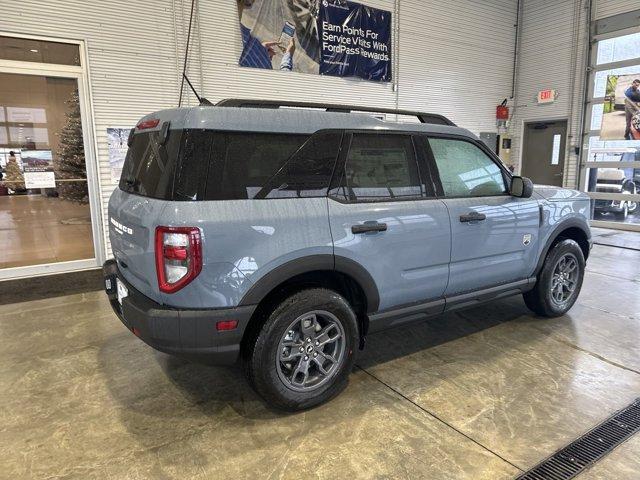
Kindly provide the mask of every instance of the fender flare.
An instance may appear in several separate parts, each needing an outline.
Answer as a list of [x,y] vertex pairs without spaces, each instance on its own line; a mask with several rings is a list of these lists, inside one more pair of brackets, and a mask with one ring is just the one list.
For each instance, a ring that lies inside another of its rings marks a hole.
[[367,301],[367,313],[372,313],[378,310],[380,301],[378,288],[373,278],[365,268],[355,261],[348,258],[329,254],[318,254],[294,259],[275,268],[260,278],[253,284],[240,301],[239,306],[257,305],[272,291],[279,285],[296,276],[307,273],[324,270],[335,271],[347,275],[355,280],[363,290]]
[[571,228],[577,228],[584,233],[590,245],[592,244],[591,233],[587,221],[575,217],[562,221],[554,227],[546,242],[540,254],[534,273],[536,277],[542,269],[548,252],[562,231]]

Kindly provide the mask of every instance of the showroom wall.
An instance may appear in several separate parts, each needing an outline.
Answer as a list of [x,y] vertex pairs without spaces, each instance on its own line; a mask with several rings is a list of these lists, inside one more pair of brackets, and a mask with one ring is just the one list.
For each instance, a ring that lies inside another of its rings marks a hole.
[[[449,115],[455,122],[476,132],[495,129],[495,104],[510,95],[516,12],[516,2],[512,0],[458,1],[453,16],[450,2],[443,0],[361,0],[365,4],[394,11],[394,81],[387,84],[301,74],[259,71],[237,67],[241,44],[235,0],[200,1],[194,25],[189,62],[190,77],[203,94],[214,102],[227,97],[243,97],[335,102],[428,110]],[[99,1],[73,0],[0,0],[0,11],[10,13],[0,16],[0,31],[85,40],[87,44],[94,127],[97,146],[104,224],[106,203],[115,185],[111,180],[108,160],[106,127],[131,127],[144,113],[176,105],[191,1],[185,0]],[[186,104],[194,104],[194,98],[185,90]]]
[[[523,122],[556,119],[569,119],[569,135],[565,165],[564,186],[578,188],[579,158],[573,147],[580,146],[581,112],[585,82],[585,43],[588,37],[587,24],[588,0],[522,0],[522,23],[520,41],[516,93],[510,130],[513,140],[512,160],[519,163]],[[628,12],[638,8],[638,0],[592,0],[592,16],[594,20]],[[554,104],[538,105],[536,99],[537,93],[544,89],[555,89],[560,92],[557,100]]]
[[[546,0],[523,0],[522,23],[519,52],[516,93],[510,130],[513,140],[512,158],[519,169],[523,128],[523,122],[557,119],[568,119],[568,129],[567,154],[565,158],[565,171],[563,182],[565,186],[573,187],[577,186],[577,174],[578,158],[573,147],[579,145],[580,115],[584,77],[584,43],[587,37],[586,21],[587,11],[587,0],[560,0],[553,2]],[[545,89],[556,89],[559,93],[557,100],[551,104],[538,105],[536,101],[537,93]]]

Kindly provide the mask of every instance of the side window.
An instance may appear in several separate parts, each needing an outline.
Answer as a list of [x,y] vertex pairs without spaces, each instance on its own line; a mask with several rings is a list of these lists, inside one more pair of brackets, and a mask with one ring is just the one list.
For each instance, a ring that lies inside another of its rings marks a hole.
[[209,163],[205,196],[205,200],[252,199],[264,188],[267,182],[283,165],[287,160],[307,139],[307,135],[267,133],[240,133],[232,132],[226,133],[220,132],[216,134]]
[[378,134],[354,134],[347,157],[340,186],[334,194],[350,201],[377,201],[411,199],[424,197],[424,187],[421,181],[412,141],[410,136],[406,135]]
[[326,197],[342,138],[342,132],[321,132],[314,135],[303,145],[269,181],[266,187],[255,197],[260,198],[322,197]]
[[437,138],[428,138],[439,174],[440,180],[446,197],[468,197],[501,195],[507,192],[502,171],[495,162],[478,147],[472,143],[461,140]]

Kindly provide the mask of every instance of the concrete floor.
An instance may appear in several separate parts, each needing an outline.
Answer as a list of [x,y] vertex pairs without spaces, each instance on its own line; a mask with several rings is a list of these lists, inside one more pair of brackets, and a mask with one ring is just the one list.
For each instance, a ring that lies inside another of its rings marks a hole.
[[[519,297],[434,319],[427,323],[371,336],[346,391],[328,404],[303,414],[285,415],[269,410],[244,383],[238,370],[190,364],[153,351],[128,332],[111,312],[104,295],[98,292],[0,306],[0,478],[155,478],[341,478],[510,479],[524,471],[640,396],[640,251],[595,245],[579,303],[563,318],[549,320],[532,317]],[[604,479],[640,478],[640,434],[625,443],[579,478]]]

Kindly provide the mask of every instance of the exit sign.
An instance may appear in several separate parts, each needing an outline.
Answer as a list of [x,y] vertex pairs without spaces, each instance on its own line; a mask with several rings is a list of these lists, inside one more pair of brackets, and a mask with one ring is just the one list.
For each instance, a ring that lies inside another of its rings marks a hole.
[[540,104],[553,103],[556,99],[558,94],[556,90],[550,89],[546,89],[548,90],[543,90],[538,93],[537,99],[537,103]]

